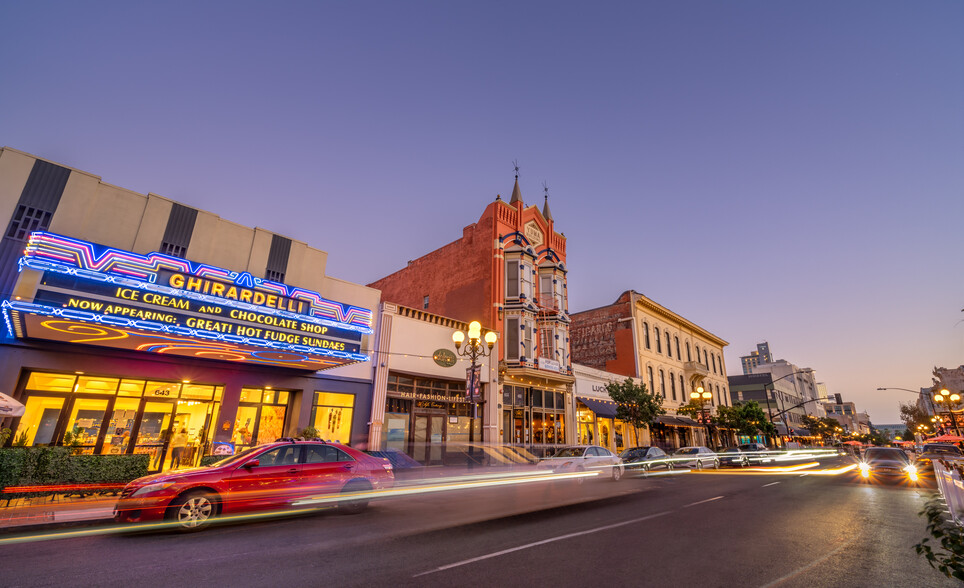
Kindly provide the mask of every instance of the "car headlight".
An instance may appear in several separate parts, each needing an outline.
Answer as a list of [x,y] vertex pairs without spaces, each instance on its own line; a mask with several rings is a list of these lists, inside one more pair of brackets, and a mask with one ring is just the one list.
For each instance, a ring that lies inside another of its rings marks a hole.
[[146,494],[166,489],[174,485],[174,482],[158,482],[160,483],[155,483],[144,486],[136,490],[131,496],[134,496]]
[[910,474],[916,474],[917,472],[917,468],[912,464],[908,464],[910,465],[906,466],[905,471]]
[[863,477],[869,477],[870,473],[870,465],[866,463],[861,462],[859,465],[860,470]]

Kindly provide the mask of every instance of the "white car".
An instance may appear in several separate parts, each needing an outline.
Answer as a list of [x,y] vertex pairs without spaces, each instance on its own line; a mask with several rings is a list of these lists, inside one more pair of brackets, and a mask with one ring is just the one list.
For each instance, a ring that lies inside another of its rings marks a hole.
[[537,467],[541,469],[549,469],[555,472],[599,472],[599,476],[608,476],[614,481],[618,481],[624,473],[621,459],[604,447],[596,446],[571,446],[560,449],[553,455],[540,460]]
[[673,453],[673,460],[672,462],[674,467],[690,467],[700,471],[705,467],[719,468],[719,458],[714,452],[703,446],[690,446],[680,448]]

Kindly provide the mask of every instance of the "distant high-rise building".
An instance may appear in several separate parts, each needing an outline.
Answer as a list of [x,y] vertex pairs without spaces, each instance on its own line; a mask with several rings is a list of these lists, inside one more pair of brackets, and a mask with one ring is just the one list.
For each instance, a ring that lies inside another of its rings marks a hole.
[[770,363],[773,361],[768,342],[757,344],[757,350],[750,353],[750,355],[741,357],[741,361],[744,375],[753,374],[753,368],[762,363]]

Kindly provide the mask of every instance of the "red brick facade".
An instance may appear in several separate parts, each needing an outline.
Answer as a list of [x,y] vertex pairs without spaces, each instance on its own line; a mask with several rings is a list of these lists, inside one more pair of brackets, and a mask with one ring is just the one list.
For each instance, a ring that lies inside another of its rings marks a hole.
[[617,374],[638,377],[635,358],[636,354],[633,337],[631,300],[628,292],[624,292],[613,304],[595,309],[573,314],[571,328],[571,343],[573,362]]

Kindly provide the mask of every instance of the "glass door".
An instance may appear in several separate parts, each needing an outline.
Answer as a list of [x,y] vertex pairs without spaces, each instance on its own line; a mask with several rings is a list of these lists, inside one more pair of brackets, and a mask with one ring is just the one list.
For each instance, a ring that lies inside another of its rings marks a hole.
[[127,454],[131,434],[136,418],[140,403],[140,398],[116,398],[104,437],[103,444],[100,451],[101,454]]
[[66,397],[59,397],[32,395],[25,402],[26,410],[20,421],[17,431],[13,438],[15,444],[22,441],[24,446],[37,446],[53,444],[57,427],[66,401]]
[[73,447],[75,454],[90,454],[94,452],[107,410],[109,399],[103,398],[88,398],[76,397],[72,399],[70,413],[62,440],[64,446]]
[[136,435],[133,453],[138,454],[147,454],[151,456],[149,467],[150,471],[159,471],[165,468],[169,459],[168,451],[172,416],[176,403],[169,401],[160,401],[143,399],[141,408],[142,415]]

